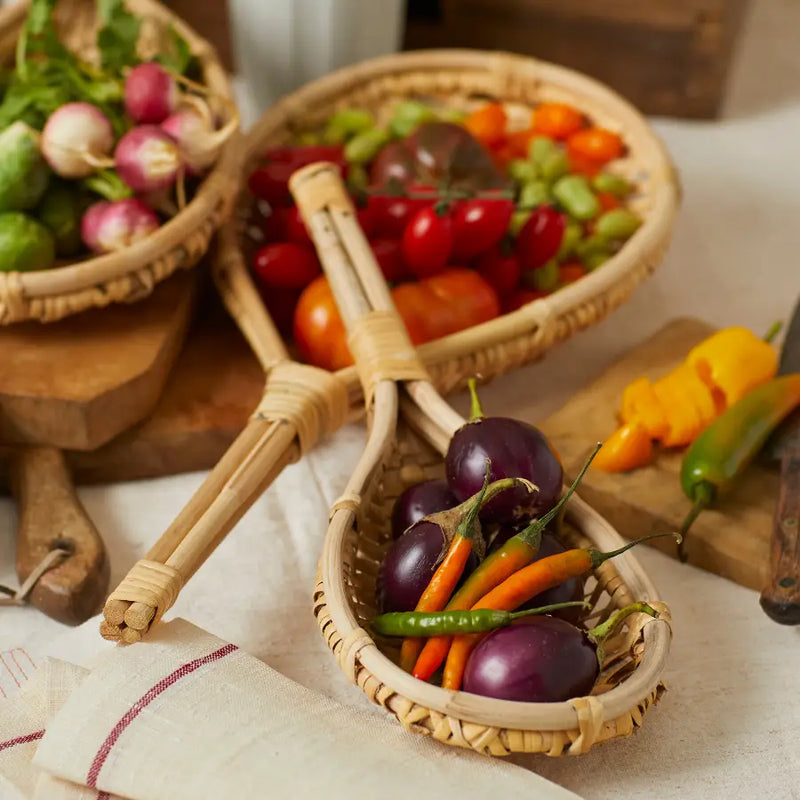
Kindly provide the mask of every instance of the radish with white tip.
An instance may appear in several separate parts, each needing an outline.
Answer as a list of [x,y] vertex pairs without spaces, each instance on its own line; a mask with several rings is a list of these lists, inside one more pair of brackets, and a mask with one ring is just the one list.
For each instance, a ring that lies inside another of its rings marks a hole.
[[82,102],[74,102],[63,105],[51,114],[44,127],[41,137],[41,152],[53,171],[61,177],[74,179],[86,177],[96,170],[110,164],[108,156],[114,145],[114,135],[110,121],[100,109],[90,103]]
[[115,165],[120,178],[136,193],[148,193],[174,185],[182,164],[177,142],[169,135],[156,125],[141,125],[127,132],[118,142],[114,155]]
[[104,253],[122,250],[149,236],[159,227],[159,219],[153,210],[138,198],[127,198],[111,203],[101,201],[96,203],[87,210],[82,218],[81,231],[84,243],[95,252]]

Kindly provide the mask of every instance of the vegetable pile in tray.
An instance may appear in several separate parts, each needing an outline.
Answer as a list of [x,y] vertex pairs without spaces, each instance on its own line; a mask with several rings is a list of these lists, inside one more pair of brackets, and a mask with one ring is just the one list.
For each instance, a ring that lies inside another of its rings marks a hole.
[[0,83],[0,271],[44,270],[53,266],[57,260],[124,249],[155,231],[166,218],[176,215],[196,188],[201,177],[215,162],[223,144],[239,123],[235,120],[219,129],[206,89],[196,81],[196,63],[186,42],[171,26],[161,53],[155,60],[142,62],[136,51],[142,20],[127,10],[121,0],[99,3],[100,24],[95,40],[97,59],[91,62],[81,59],[60,40],[54,19],[55,0],[33,0],[25,25],[17,43],[14,62],[3,74]]
[[298,168],[318,160],[337,163],[358,209],[358,216],[414,344],[428,342],[490,320],[555,291],[599,268],[635,233],[642,221],[628,205],[637,189],[615,169],[615,162],[626,155],[626,146],[619,134],[596,125],[582,111],[564,103],[544,102],[513,120],[501,103],[485,101],[467,113],[410,99],[396,104],[386,121],[361,108],[342,108],[317,129],[298,132],[292,144],[271,148],[248,178],[249,189],[256,200],[248,229],[251,265],[265,303],[282,332],[292,339],[304,361],[332,370],[352,364],[342,324],[309,237],[287,188],[288,177]]
[[646,540],[672,533],[650,535],[607,553],[591,548],[568,548],[560,539],[561,512],[599,449],[589,458],[573,485],[562,495],[563,469],[547,438],[535,427],[516,419],[484,416],[471,380],[473,403],[472,419],[452,435],[445,458],[445,480],[430,480],[410,486],[396,499],[391,519],[393,540],[382,561],[376,582],[377,606],[382,613],[371,621],[372,631],[385,643],[388,637],[402,637],[398,664],[420,680],[440,683],[443,688],[519,702],[559,702],[590,694],[604,663],[604,642],[635,612],[659,616],[649,604],[638,601],[616,611],[600,624],[586,630],[580,623],[588,614],[584,581],[599,565]]

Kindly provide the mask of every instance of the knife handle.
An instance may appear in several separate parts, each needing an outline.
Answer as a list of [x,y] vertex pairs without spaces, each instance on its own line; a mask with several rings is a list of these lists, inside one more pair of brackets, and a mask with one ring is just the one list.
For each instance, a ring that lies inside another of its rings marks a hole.
[[780,624],[791,625],[800,625],[800,452],[785,454],[781,461],[781,480],[771,544],[770,583],[761,594],[760,604],[769,617]]

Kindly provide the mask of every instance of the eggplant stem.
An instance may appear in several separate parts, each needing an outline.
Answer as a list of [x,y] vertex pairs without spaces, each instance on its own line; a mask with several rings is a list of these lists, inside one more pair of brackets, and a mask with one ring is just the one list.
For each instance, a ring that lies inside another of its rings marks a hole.
[[484,417],[484,412],[478,395],[476,378],[470,377],[468,380],[468,386],[470,394],[470,421],[476,420]]

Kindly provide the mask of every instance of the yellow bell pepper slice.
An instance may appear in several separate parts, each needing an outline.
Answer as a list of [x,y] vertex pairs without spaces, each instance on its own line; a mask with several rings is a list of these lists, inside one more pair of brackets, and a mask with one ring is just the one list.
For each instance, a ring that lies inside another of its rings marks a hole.
[[633,422],[624,425],[604,441],[602,446],[592,461],[592,467],[607,472],[624,472],[644,466],[652,460],[653,452],[652,440],[647,430],[640,424]]
[[620,416],[623,423],[638,422],[649,434],[651,438],[658,439],[667,432],[669,425],[667,415],[653,389],[653,384],[646,378],[642,377],[634,381],[626,387],[623,393]]

